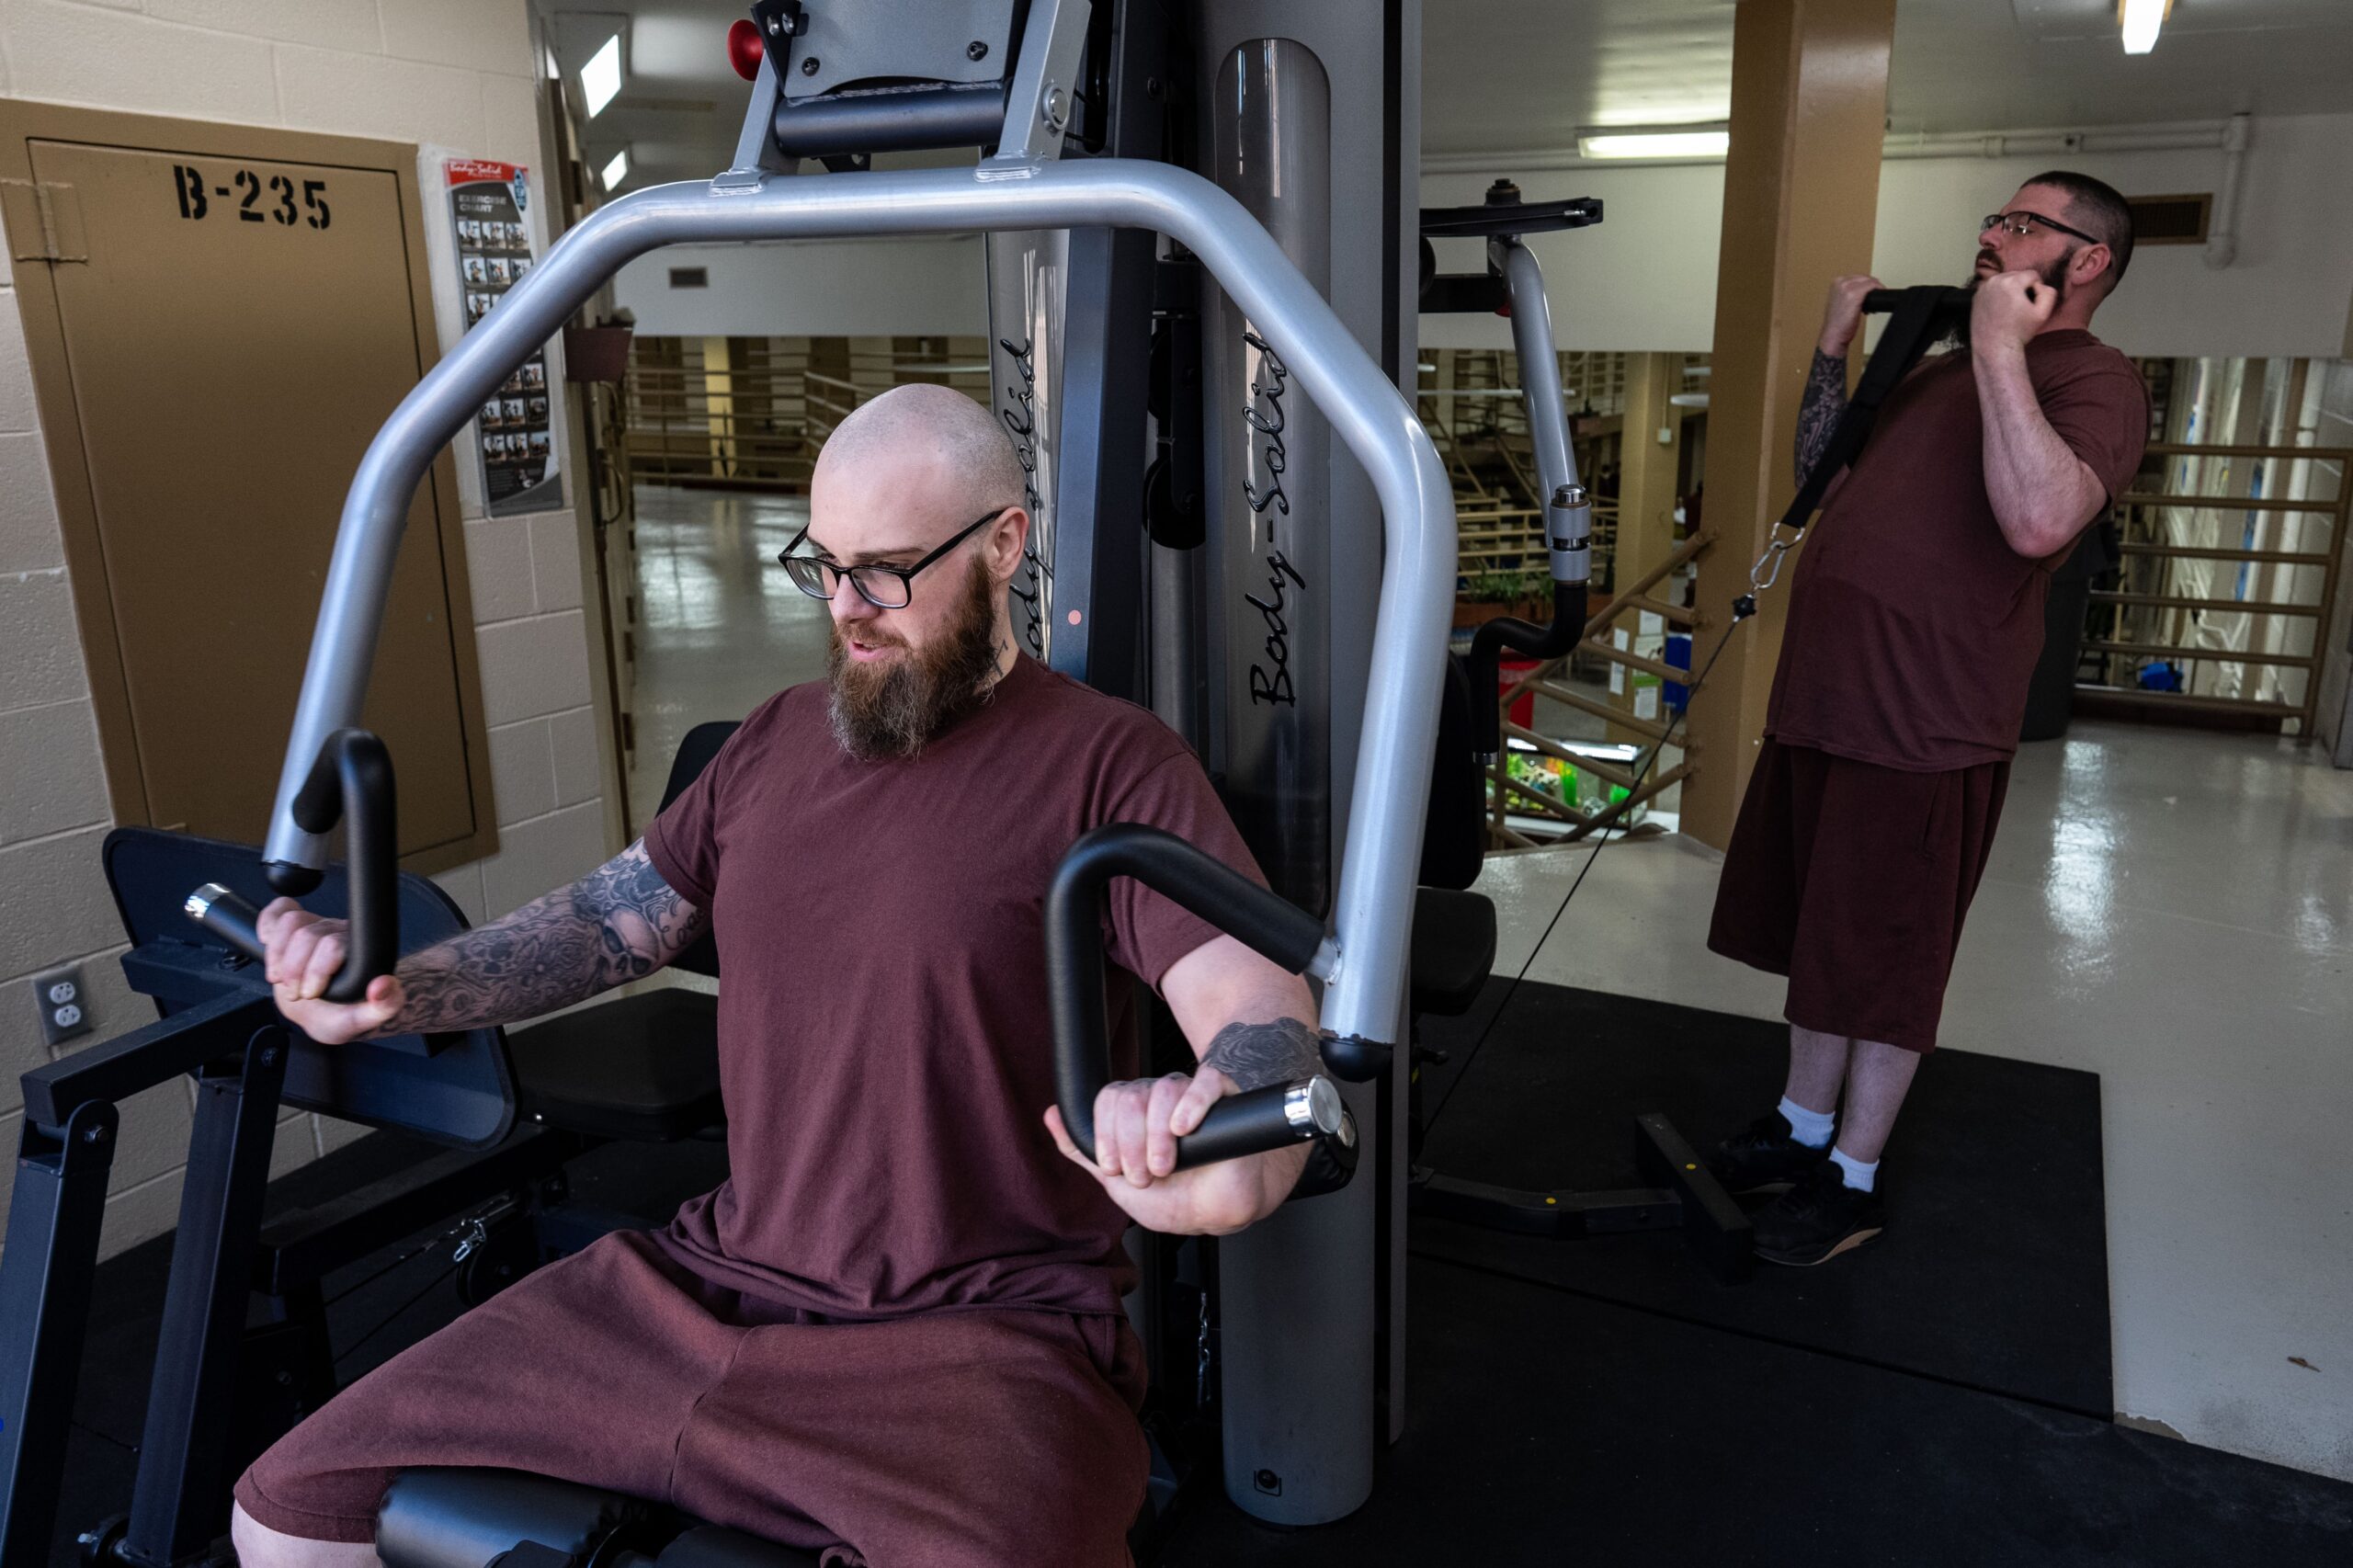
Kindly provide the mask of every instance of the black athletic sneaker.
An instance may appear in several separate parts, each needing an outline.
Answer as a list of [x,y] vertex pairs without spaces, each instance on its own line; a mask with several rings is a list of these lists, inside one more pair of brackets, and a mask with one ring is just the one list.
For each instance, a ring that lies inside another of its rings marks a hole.
[[1731,1194],[1786,1191],[1804,1171],[1826,1159],[1828,1147],[1812,1148],[1795,1140],[1790,1122],[1779,1111],[1769,1111],[1745,1129],[1718,1143],[1708,1164],[1719,1183]]
[[1816,1265],[1871,1240],[1883,1229],[1883,1207],[1878,1191],[1867,1192],[1846,1187],[1842,1169],[1825,1157],[1799,1177],[1792,1187],[1751,1216],[1756,1256],[1791,1267]]

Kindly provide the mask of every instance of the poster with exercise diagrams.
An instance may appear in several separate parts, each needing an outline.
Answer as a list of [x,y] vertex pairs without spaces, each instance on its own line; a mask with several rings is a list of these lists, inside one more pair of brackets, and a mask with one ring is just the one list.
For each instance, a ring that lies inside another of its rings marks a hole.
[[[529,274],[535,261],[524,216],[529,201],[528,170],[521,166],[486,161],[452,159],[445,164],[456,232],[464,322],[469,332],[494,308],[506,290]],[[544,348],[535,352],[482,407],[475,425],[486,513],[494,517],[562,507],[563,493],[551,438],[551,397]]]

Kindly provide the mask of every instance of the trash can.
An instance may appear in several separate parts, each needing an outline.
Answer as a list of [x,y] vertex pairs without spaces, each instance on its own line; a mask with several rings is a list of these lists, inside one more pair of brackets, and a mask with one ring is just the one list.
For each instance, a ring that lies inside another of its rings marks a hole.
[[2112,570],[2119,558],[2111,520],[2105,518],[2084,531],[2072,553],[2053,573],[2046,599],[2044,644],[2030,679],[2020,734],[2021,743],[2062,737],[2070,723],[2075,678],[2094,580]]

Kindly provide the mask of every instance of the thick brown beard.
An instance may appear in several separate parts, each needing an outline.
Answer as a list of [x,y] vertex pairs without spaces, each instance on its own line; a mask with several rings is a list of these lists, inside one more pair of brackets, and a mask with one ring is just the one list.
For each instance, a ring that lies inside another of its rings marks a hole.
[[927,650],[910,652],[876,668],[849,662],[838,625],[833,629],[827,661],[830,724],[835,739],[848,755],[860,760],[906,759],[917,756],[933,738],[984,702],[997,670],[994,634],[996,586],[983,560],[975,558],[963,584],[956,615],[938,642]]

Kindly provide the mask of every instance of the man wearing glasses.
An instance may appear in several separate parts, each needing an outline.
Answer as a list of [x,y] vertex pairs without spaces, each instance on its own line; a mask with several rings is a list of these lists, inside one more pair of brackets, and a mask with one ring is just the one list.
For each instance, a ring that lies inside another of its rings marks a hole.
[[861,405],[825,444],[812,482],[811,525],[785,552],[779,575],[830,607],[828,676],[765,702],[638,844],[570,888],[402,962],[357,1006],[320,995],[342,958],[343,926],[274,903],[261,922],[279,1008],[320,1042],[518,1021],[653,971],[714,930],[725,970],[718,1023],[732,1177],[657,1232],[617,1233],[529,1277],[346,1391],[256,1462],[237,1485],[236,1544],[244,1568],[369,1567],[377,1500],[396,1471],[417,1465],[505,1466],[653,1498],[795,1547],[849,1549],[840,1562],[1118,1565],[1145,1488],[1142,1354],[1120,1305],[1136,1275],[1121,1243],[1130,1221],[1168,1233],[1230,1233],[1272,1213],[1301,1176],[1303,1148],[1173,1172],[1174,1145],[1221,1096],[1314,1072],[1321,1059],[1305,983],[1131,879],[1115,880],[1105,915],[1115,1039],[1135,1072],[1136,980],[1159,991],[1200,1062],[1194,1074],[1110,1085],[1096,1106],[1098,1160],[1080,1156],[1055,1114],[1043,955],[1042,896],[1063,852],[1090,827],[1127,820],[1173,831],[1255,878],[1257,870],[1190,750],[1146,710],[1072,682],[1015,649],[1006,601],[1030,526],[1013,447],[987,410],[947,388],[907,386]]
[[[2119,193],[2095,178],[2056,171],[2037,176],[1981,225],[1964,347],[1924,360],[1888,397],[1867,448],[1833,487],[1798,561],[1761,748],[1728,849],[1709,939],[1713,950],[1789,978],[1790,1072],[1780,1106],[1719,1146],[1713,1164],[1732,1190],[1779,1193],[1754,1220],[1758,1256],[1784,1264],[1816,1264],[1874,1237],[1884,1226],[1877,1165],[1920,1059],[1932,1050],[1956,942],[1990,850],[2043,633],[2048,575],[2139,468],[2150,417],[2145,388],[2130,360],[2091,336],[2088,323],[2122,278],[2133,249],[2130,210]],[[1847,405],[1847,355],[1875,278],[1835,281],[1799,415],[1795,466],[1803,483]]]

